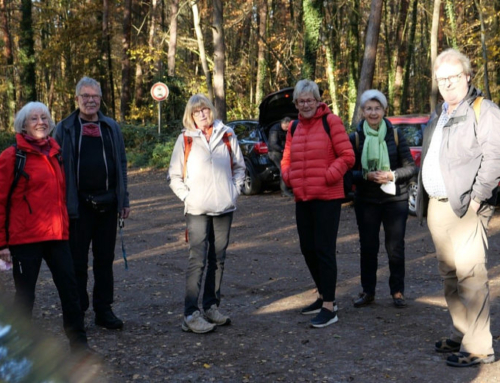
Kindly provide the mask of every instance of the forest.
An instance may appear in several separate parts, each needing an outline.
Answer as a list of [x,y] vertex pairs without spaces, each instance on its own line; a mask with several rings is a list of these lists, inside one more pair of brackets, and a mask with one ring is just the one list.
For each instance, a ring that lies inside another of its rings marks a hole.
[[83,76],[93,77],[102,84],[104,112],[122,123],[144,126],[157,124],[158,105],[150,95],[151,86],[160,80],[169,86],[169,98],[161,104],[161,113],[167,129],[178,129],[187,99],[194,93],[203,92],[213,99],[220,119],[258,118],[258,105],[266,94],[295,84],[301,78],[311,78],[319,84],[324,100],[348,127],[355,115],[357,96],[365,89],[378,88],[389,97],[389,115],[432,112],[438,96],[432,77],[432,59],[446,47],[456,47],[471,58],[474,71],[473,81],[491,100],[498,101],[500,94],[500,0],[167,0],[0,0],[0,130],[11,130],[15,114],[27,101],[36,100],[47,103],[56,123],[75,108],[74,95],[76,83]]

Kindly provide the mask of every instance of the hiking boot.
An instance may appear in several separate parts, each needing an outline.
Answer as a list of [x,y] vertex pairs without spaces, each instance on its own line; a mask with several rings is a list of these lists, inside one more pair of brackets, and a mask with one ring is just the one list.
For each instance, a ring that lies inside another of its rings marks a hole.
[[201,334],[202,333],[207,333],[215,330],[216,326],[215,324],[207,322],[201,315],[200,311],[196,311],[191,315],[184,318],[182,325],[182,330],[186,332],[192,332]]
[[207,310],[205,310],[205,318],[210,322],[220,326],[225,325],[227,325],[231,323],[231,319],[227,316],[224,315],[220,313],[216,304],[214,304]]
[[321,308],[321,309],[318,315],[310,321],[312,327],[318,328],[322,328],[330,325],[337,322],[338,320],[337,314],[336,311],[331,311],[325,308]]
[[95,315],[95,324],[102,327],[109,329],[122,329],[123,327],[123,321],[117,317],[116,316],[110,308],[109,310],[101,312],[96,312]]
[[[308,306],[302,309],[301,312],[302,315],[308,315],[317,314],[320,312],[323,305],[323,300],[319,297],[317,300]],[[334,305],[333,309],[334,311],[338,311],[338,306],[336,305],[336,301],[333,301],[333,305]]]

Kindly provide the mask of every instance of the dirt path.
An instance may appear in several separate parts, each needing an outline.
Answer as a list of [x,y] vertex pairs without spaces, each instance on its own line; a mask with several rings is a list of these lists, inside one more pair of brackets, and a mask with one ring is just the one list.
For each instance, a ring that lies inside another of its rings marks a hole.
[[[103,359],[97,375],[90,382],[307,382],[311,381],[340,382],[500,382],[500,363],[467,369],[456,369],[445,366],[445,356],[433,352],[433,342],[448,334],[450,321],[444,301],[432,243],[426,227],[420,227],[415,218],[409,218],[406,241],[407,272],[405,293],[410,307],[403,310],[393,309],[388,287],[387,254],[382,250],[380,255],[376,304],[355,310],[350,303],[360,290],[357,228],[352,206],[344,206],[338,238],[338,288],[339,322],[324,329],[311,329],[308,325],[309,317],[299,315],[298,310],[316,298],[312,282],[299,249],[294,216],[294,203],[276,193],[240,198],[234,221],[223,284],[222,310],[232,316],[233,324],[206,335],[183,333],[181,328],[187,247],[184,241],[183,205],[168,189],[164,172],[131,172],[129,184],[133,211],[124,231],[130,270],[124,270],[118,242],[115,270],[116,312],[126,323],[122,332],[107,331],[94,326],[92,313],[87,313],[86,321],[91,345]],[[34,322],[64,341],[60,328],[60,308],[48,273],[46,269],[41,273]],[[492,307],[492,331],[497,340],[500,333],[500,213],[492,220],[489,263]],[[14,288],[4,272],[1,277],[8,292]],[[500,359],[500,346],[496,340],[494,346]]]

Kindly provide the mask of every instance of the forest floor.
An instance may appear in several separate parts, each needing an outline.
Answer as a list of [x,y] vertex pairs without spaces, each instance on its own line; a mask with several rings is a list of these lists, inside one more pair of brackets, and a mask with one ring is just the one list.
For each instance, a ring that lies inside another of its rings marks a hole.
[[[101,361],[88,368],[81,368],[75,382],[327,382],[500,382],[500,362],[466,369],[448,367],[445,362],[446,355],[434,352],[434,342],[449,334],[450,320],[445,303],[433,245],[427,227],[419,225],[415,217],[408,219],[406,242],[406,309],[394,309],[388,286],[387,254],[382,247],[380,253],[376,302],[369,307],[354,309],[351,301],[360,292],[358,238],[353,206],[343,205],[337,246],[338,274],[337,295],[339,322],[324,329],[314,329],[309,326],[310,317],[299,314],[300,309],[315,300],[315,290],[299,248],[294,215],[294,202],[276,192],[239,197],[239,209],[235,212],[223,281],[221,310],[231,316],[232,325],[217,328],[216,332],[200,335],[181,331],[187,247],[184,237],[183,205],[168,188],[165,171],[131,171],[129,182],[132,211],[124,229],[129,269],[125,270],[118,236],[115,269],[115,313],[126,322],[123,331],[109,331],[93,325],[93,313],[87,311],[86,320],[89,342]],[[44,265],[39,280],[33,322],[66,348],[58,298],[48,270]],[[489,263],[491,298],[491,322],[495,351],[500,359],[500,212],[491,221]],[[14,292],[10,273],[1,273],[0,279],[7,293]]]

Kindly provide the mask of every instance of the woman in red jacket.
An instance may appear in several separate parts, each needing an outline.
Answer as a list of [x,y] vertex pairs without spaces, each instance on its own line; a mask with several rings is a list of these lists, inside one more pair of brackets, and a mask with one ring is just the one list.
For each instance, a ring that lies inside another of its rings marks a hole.
[[[318,85],[309,80],[301,80],[295,86],[293,100],[299,112],[299,121],[292,135],[292,129],[288,130],[285,148],[281,165],[283,179],[287,185],[293,189],[296,203],[296,218],[301,250],[318,291],[319,296],[316,301],[301,311],[302,314],[318,314],[311,321],[311,326],[321,328],[337,322],[337,308],[335,300],[337,272],[336,255],[336,239],[339,225],[341,208],[341,199],[345,197],[343,189],[343,176],[355,163],[354,153],[343,125],[339,117],[333,114],[325,103],[321,102]],[[323,123],[324,117],[329,127],[329,138]]]
[[[63,315],[64,330],[69,339],[72,352],[82,351],[89,352],[83,317],[80,307],[72,259],[68,242],[69,224],[65,196],[65,182],[60,155],[60,147],[49,135],[54,125],[47,107],[41,102],[30,102],[21,109],[16,116],[14,123],[16,133],[16,147],[12,146],[3,151],[0,156],[0,256],[8,261],[12,257],[15,290],[15,303],[31,319],[35,296],[35,287],[41,265],[42,259],[47,263],[60,297]],[[26,159],[22,174],[9,197],[15,174],[16,156],[24,154]]]

